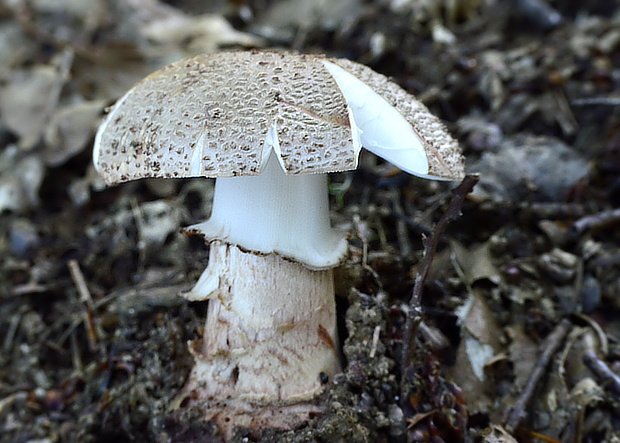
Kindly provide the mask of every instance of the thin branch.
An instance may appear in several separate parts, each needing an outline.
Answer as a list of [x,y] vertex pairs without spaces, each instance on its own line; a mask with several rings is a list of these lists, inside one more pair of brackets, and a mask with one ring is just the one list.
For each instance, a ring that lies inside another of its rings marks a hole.
[[381,325],[377,325],[374,330],[373,334],[371,350],[369,356],[372,360],[375,357],[379,341],[381,329]]
[[585,216],[575,221],[572,226],[573,233],[577,236],[582,234],[587,231],[600,229],[609,225],[620,222],[620,209],[611,209],[613,210],[608,210],[592,215]]
[[94,303],[84,277],[77,261],[75,260],[69,260],[68,265],[70,273],[79,295],[79,298],[83,305],[82,314],[82,319],[84,323],[87,335],[90,350],[95,350],[97,347],[98,338],[97,329],[93,315],[94,309]]
[[620,396],[620,377],[603,361],[592,351],[587,351],[583,357],[583,361],[587,367],[591,370],[600,381],[603,386],[615,394]]
[[73,259],[68,262],[68,266],[70,273],[79,295],[81,302],[86,304],[90,310],[94,310],[94,305],[92,297],[87,285],[86,281],[77,261]]
[[571,102],[574,105],[580,106],[589,105],[603,105],[616,106],[620,105],[620,97],[606,96],[608,97],[596,97],[576,99]]
[[503,419],[504,427],[511,433],[515,431],[528,414],[528,406],[540,381],[545,373],[550,362],[570,330],[572,326],[568,320],[564,319],[559,324],[554,330],[546,339],[543,345],[543,352],[531,373],[528,381],[520,396],[513,406],[507,409]]
[[[404,380],[407,368],[411,361],[413,336],[415,338],[421,319],[421,301],[424,284],[426,280],[436,251],[442,235],[451,221],[457,218],[461,215],[461,211],[465,198],[479,180],[478,176],[472,175],[468,175],[453,192],[454,195],[446,211],[436,225],[430,237],[425,240],[425,249],[419,273],[416,277],[412,295],[406,314],[407,318],[403,338],[401,357],[401,387],[405,390],[405,385]],[[402,395],[403,401],[406,395]]]

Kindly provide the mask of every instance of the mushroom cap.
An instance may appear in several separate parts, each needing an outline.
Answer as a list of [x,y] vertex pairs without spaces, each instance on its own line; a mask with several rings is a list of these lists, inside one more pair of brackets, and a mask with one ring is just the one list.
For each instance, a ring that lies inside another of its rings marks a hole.
[[[463,160],[457,142],[450,136],[442,123],[420,102],[386,77],[360,64],[345,59],[328,59],[322,56],[280,52],[240,51],[205,54],[175,62],[149,75],[130,90],[113,106],[97,133],[93,156],[96,168],[108,184],[148,177],[219,177],[260,174],[273,148],[286,174],[337,172],[356,169],[361,142],[371,151],[409,172],[423,177],[457,180],[463,178]],[[394,136],[394,127],[383,125],[380,116],[395,110],[388,121],[407,127],[415,140]],[[364,93],[351,93],[351,86],[366,88]],[[374,135],[375,127],[388,127]],[[360,127],[355,123],[357,119],[364,120]]]

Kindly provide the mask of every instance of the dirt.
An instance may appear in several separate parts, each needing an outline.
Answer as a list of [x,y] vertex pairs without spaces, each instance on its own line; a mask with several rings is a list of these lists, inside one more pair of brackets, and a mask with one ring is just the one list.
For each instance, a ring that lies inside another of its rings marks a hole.
[[[529,0],[394,1],[220,0],[205,7],[193,0],[71,1],[17,0],[0,4],[0,257],[0,442],[221,441],[219,430],[191,412],[172,414],[170,406],[184,384],[193,362],[186,343],[201,336],[206,306],[176,296],[194,283],[208,262],[208,248],[200,239],[183,236],[178,229],[208,217],[214,182],[205,179],[141,180],[107,189],[92,167],[92,140],[106,108],[146,74],[184,56],[225,49],[278,48],[350,58],[387,75],[426,104],[460,142],[469,172],[481,178],[430,256],[422,251],[453,196],[456,184],[415,179],[363,152],[358,171],[332,175],[330,188],[333,225],[350,231],[348,260],[338,269],[338,307],[344,371],[330,382],[324,397],[325,411],[302,428],[289,431],[240,430],[233,441],[386,441],[533,441],[594,442],[619,440],[620,346],[620,241],[617,227],[620,220],[620,2],[611,0],[584,2]],[[420,318],[408,306],[425,257],[433,262],[423,287]],[[403,333],[412,320],[416,325],[410,360],[402,360]]]

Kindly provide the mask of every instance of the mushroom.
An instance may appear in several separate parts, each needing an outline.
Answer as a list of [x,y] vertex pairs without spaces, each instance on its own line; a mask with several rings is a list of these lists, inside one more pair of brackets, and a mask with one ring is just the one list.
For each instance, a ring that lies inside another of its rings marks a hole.
[[458,144],[426,107],[389,79],[353,61],[292,53],[248,51],[201,55],[174,63],[146,77],[115,104],[97,133],[93,155],[95,166],[108,184],[146,177],[217,177],[211,218],[186,229],[203,235],[210,244],[209,265],[186,297],[191,300],[209,300],[203,339],[189,344],[196,362],[178,404],[200,409],[208,420],[214,419],[228,432],[238,426],[292,428],[306,421],[311,413],[321,411],[316,400],[328,380],[340,371],[333,276],[333,270],[347,254],[346,236],[330,227],[326,173],[356,169],[361,146],[407,172],[422,177],[456,181],[463,177],[463,163]]

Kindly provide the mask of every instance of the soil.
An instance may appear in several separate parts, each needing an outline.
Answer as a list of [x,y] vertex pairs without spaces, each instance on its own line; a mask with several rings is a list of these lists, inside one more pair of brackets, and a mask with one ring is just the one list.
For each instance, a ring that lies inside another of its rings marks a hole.
[[[208,262],[208,247],[198,238],[182,235],[179,228],[204,220],[209,214],[214,182],[208,179],[142,180],[107,188],[92,167],[92,143],[105,109],[149,72],[186,56],[225,49],[278,48],[352,59],[387,75],[426,104],[460,142],[469,174],[479,174],[479,182],[463,203],[460,216],[442,233],[435,227],[448,208],[457,184],[422,180],[403,173],[363,152],[357,172],[333,174],[330,186],[333,225],[351,232],[348,260],[337,270],[338,311],[344,370],[331,381],[322,401],[326,409],[299,430],[239,430],[232,441],[336,442],[467,441],[502,442],[524,441],[575,442],[620,441],[620,236],[620,92],[620,2],[613,0],[582,2],[543,0],[461,0],[457,1],[389,0],[240,0],[200,1],[114,0],[17,0],[0,4],[0,378],[0,442],[222,441],[220,430],[190,411],[179,414],[170,409],[193,364],[186,342],[200,337],[207,306],[176,296],[192,286]],[[411,302],[417,277],[428,263],[428,276],[418,280],[422,305]],[[403,359],[403,338],[412,330],[411,353]],[[437,251],[425,251],[435,232]]]

